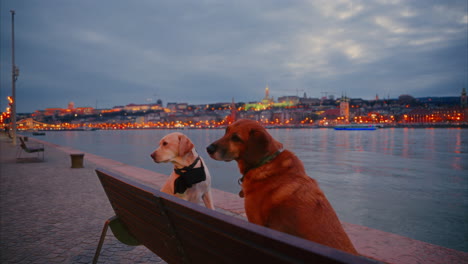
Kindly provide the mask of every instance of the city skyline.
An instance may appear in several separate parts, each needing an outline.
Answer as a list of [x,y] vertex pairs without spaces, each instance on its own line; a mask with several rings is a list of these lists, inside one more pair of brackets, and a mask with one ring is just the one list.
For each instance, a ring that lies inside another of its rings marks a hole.
[[[47,107],[43,109],[37,109],[31,113],[39,111],[43,111],[49,109],[73,109],[82,108],[105,109],[109,109],[122,107],[134,105],[136,106],[141,105],[155,105],[159,103],[155,102],[130,102],[120,105],[116,105],[106,108],[101,108],[95,107],[89,104],[87,105],[77,105],[72,101],[68,102],[64,102],[57,106],[51,107]],[[197,104],[193,104],[189,102],[166,102],[161,100],[161,106],[167,108],[169,107],[169,104],[182,104],[199,106],[202,105],[225,104],[236,103],[243,103],[247,104],[256,102],[261,104],[264,99],[260,99],[258,100],[251,100],[247,102],[236,102],[235,100],[230,102],[228,100],[216,102],[209,102]],[[414,99],[423,98],[456,98],[461,96],[459,95],[455,95],[451,96],[422,96]],[[348,99],[363,99],[342,94],[341,96],[334,96],[333,100],[338,100],[344,96]],[[278,102],[277,98],[285,97],[293,97],[297,95],[288,96],[280,96],[276,98],[270,97],[273,102]],[[393,98],[385,98],[379,97],[378,100],[386,101],[388,99],[393,100],[397,100],[399,96]],[[324,98],[326,97],[311,97],[307,96],[307,98],[312,99],[330,99],[330,97]],[[362,100],[369,101],[373,101],[377,99],[375,98],[368,100],[364,99]],[[304,97],[299,95],[298,98],[302,98]],[[22,113],[27,113],[26,111]],[[407,94],[403,94],[404,96]]]
[[78,106],[109,108],[117,105],[155,103],[158,98],[166,102],[185,102],[196,104],[230,102],[233,97],[240,103],[262,99],[266,84],[270,87],[272,97],[307,94],[318,99],[327,93],[338,97],[343,93],[351,97],[372,100],[377,94],[381,98],[395,98],[403,94],[419,97],[458,96],[463,88],[467,87],[468,28],[467,1],[436,1],[414,2],[382,0],[369,3],[358,1],[321,1],[286,3],[279,2],[223,1],[178,2],[166,1],[129,3],[125,1],[84,1],[68,3],[53,0],[45,2],[27,2],[6,0],[0,3],[1,32],[0,77],[0,107],[4,110],[7,104],[6,97],[11,94],[11,65],[10,8],[15,10],[16,63],[21,72],[17,82],[17,113],[28,112],[53,107],[62,107],[71,100]]

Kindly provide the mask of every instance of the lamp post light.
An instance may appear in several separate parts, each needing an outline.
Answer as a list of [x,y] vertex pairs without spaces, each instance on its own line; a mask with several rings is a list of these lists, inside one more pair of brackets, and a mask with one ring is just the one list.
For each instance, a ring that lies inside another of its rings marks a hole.
[[15,64],[14,35],[14,18],[15,12],[14,10],[10,10],[11,14],[11,19],[12,25],[11,23],[12,31],[12,102],[11,110],[12,130],[12,135],[13,145],[16,145],[16,139],[17,135],[16,130],[17,130],[16,117],[16,93],[15,84],[17,79],[19,75],[19,71],[18,66],[17,68]]

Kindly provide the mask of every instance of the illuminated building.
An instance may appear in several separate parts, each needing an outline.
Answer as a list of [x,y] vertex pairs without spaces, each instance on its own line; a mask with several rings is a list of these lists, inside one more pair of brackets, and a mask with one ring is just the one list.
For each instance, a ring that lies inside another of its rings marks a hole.
[[229,117],[228,115],[227,121],[229,124],[235,122],[237,119],[237,110],[234,100],[234,98],[232,98],[231,108],[230,112],[231,110]]
[[129,104],[124,107],[123,108],[124,111],[129,112],[136,112],[154,110],[159,110],[163,109],[160,105],[156,104]]
[[407,123],[454,123],[463,122],[466,118],[465,113],[462,108],[458,107],[449,107],[451,108],[432,109],[428,109],[420,108],[414,109],[404,115],[404,122]]
[[66,109],[60,108],[46,108],[44,111],[44,115],[47,116],[51,116],[60,115],[61,113],[65,113],[66,111]]
[[263,103],[268,105],[273,103],[274,102],[273,97],[270,97],[269,92],[270,94],[270,90],[268,86],[268,84],[265,89],[265,96],[263,100],[262,99],[262,103]]
[[76,108],[75,111],[76,114],[86,115],[90,115],[94,114],[94,108],[90,107],[78,107],[80,108]]
[[346,123],[349,123],[350,110],[349,109],[349,98],[345,97],[347,96],[342,96],[340,102],[340,116],[344,118],[344,120],[342,120]]
[[188,103],[179,103],[176,105],[176,109],[179,110],[187,110],[188,108]]
[[299,97],[297,96],[281,96],[283,97],[278,97],[278,103],[287,103],[289,105],[297,105],[299,102]]

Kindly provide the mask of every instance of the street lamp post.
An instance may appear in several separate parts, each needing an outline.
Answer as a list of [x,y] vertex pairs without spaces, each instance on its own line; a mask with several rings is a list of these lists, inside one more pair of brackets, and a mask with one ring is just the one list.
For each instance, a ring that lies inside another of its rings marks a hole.
[[11,107],[12,132],[12,135],[13,145],[16,145],[16,139],[17,135],[16,130],[17,130],[16,117],[16,92],[15,85],[17,78],[19,74],[19,69],[16,67],[15,62],[15,52],[14,47],[15,49],[14,36],[14,18],[15,12],[14,10],[10,10],[11,14],[12,28],[12,99],[13,101]]

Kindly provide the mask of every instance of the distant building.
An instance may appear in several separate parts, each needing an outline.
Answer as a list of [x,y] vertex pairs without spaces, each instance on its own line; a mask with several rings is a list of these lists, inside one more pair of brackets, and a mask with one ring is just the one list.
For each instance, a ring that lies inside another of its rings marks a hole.
[[297,105],[299,103],[299,99],[301,99],[297,96],[281,96],[283,97],[278,97],[278,102],[281,103],[288,103],[293,105]]
[[104,109],[100,110],[100,113],[103,114],[117,113],[123,110],[124,107],[122,106],[116,106],[111,109]]
[[320,105],[321,100],[318,98],[310,98],[302,97],[304,98],[299,98],[299,103],[301,104],[313,106],[317,106]]
[[135,104],[131,103],[133,104],[129,104],[124,107],[124,111],[129,112],[137,112],[149,110],[149,105]]
[[188,107],[188,103],[179,103],[176,105],[176,109],[179,110],[186,110]]
[[362,106],[366,103],[365,102],[363,99],[359,98],[352,98],[354,99],[350,99],[350,103],[355,106]]
[[466,120],[466,115],[465,111],[458,106],[456,107],[452,107],[436,109],[417,108],[413,109],[404,115],[404,123],[443,123],[458,122],[462,122]]
[[58,115],[64,112],[66,112],[66,109],[60,108],[46,108],[44,111],[44,116],[53,116]]
[[234,101],[234,98],[232,98],[231,109],[229,117],[228,115],[228,120],[227,120],[229,124],[235,122],[237,119],[237,109],[236,105]]
[[265,96],[262,101],[262,103],[267,104],[272,104],[274,101],[273,97],[270,97],[270,90],[268,86],[268,84],[265,89]]
[[335,109],[328,109],[323,112],[322,116],[326,117],[327,119],[331,120],[335,119],[340,116],[340,109],[333,108]]
[[124,111],[129,112],[135,113],[136,112],[145,112],[151,110],[161,110],[163,109],[160,105],[156,104],[129,104],[124,107],[123,108]]
[[168,102],[167,104],[167,108],[171,111],[176,111],[177,105],[177,103],[173,102]]
[[347,96],[342,96],[340,102],[340,116],[343,117],[344,117],[344,121],[345,123],[349,123],[350,112],[349,109],[349,98],[345,97]]
[[429,107],[440,107],[445,106],[445,107],[449,106],[458,105],[460,104],[460,100],[461,98],[457,96],[458,97],[452,96],[454,97],[421,97],[414,99],[419,103],[425,105]]
[[90,107],[78,107],[80,108],[76,108],[75,111],[76,114],[89,115],[95,114],[94,113],[94,108]]

